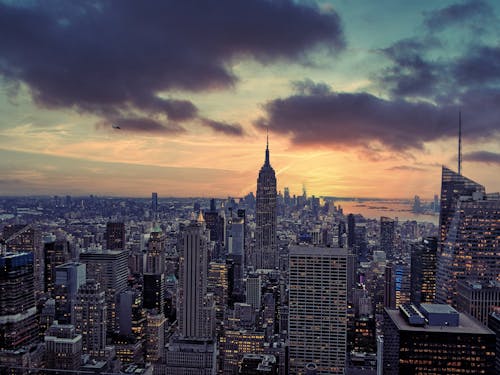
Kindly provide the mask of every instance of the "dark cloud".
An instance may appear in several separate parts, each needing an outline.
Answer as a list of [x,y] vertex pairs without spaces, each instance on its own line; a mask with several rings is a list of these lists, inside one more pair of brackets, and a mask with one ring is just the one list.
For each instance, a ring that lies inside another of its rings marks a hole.
[[112,130],[118,132],[134,132],[145,133],[168,134],[175,134],[185,132],[185,129],[180,125],[173,123],[165,123],[144,117],[136,117],[134,118],[115,118],[113,119],[100,121],[96,126],[99,129],[103,129]]
[[453,75],[459,84],[465,86],[490,85],[500,83],[500,47],[482,46],[472,47],[472,50],[466,55],[462,56],[454,65],[453,70]]
[[386,57],[392,61],[392,65],[384,70],[378,76],[381,85],[388,87],[392,94],[396,96],[427,96],[432,95],[439,83],[439,79],[446,67],[441,64],[434,61],[430,61],[425,58],[425,53],[430,49],[440,45],[439,41],[432,38],[423,39],[415,38],[411,38],[399,41],[381,51]]
[[493,10],[489,4],[480,0],[472,0],[450,5],[450,6],[433,11],[425,13],[424,25],[433,31],[441,30],[449,26],[462,25],[471,21],[476,22],[478,18],[490,18],[493,13]]
[[[305,81],[303,86],[310,86],[291,96],[270,101],[264,105],[265,116],[257,120],[256,125],[260,127],[269,127],[272,132],[289,135],[295,145],[321,145],[342,148],[354,146],[367,148],[379,143],[385,148],[393,151],[402,152],[408,149],[422,149],[424,143],[443,138],[456,136],[458,121],[458,107],[454,105],[437,105],[426,102],[419,102],[400,99],[382,99],[367,93],[340,93],[326,90],[323,83],[315,90],[313,82]],[[499,134],[498,122],[493,120],[496,116],[500,116],[500,110],[496,104],[500,95],[491,97],[486,101],[482,101],[483,97],[475,97],[473,92],[462,98],[475,109],[464,117],[464,135],[472,140]],[[474,104],[473,99],[482,102]]]
[[478,151],[474,152],[466,153],[463,157],[464,160],[468,162],[476,162],[490,164],[500,165],[500,153],[497,153],[485,151]]
[[240,124],[228,124],[224,122],[216,121],[204,118],[202,118],[201,121],[202,125],[211,128],[213,131],[231,136],[242,136],[245,134],[243,129]]
[[180,121],[198,118],[198,110],[192,102],[160,97],[159,93],[173,90],[204,91],[233,86],[237,80],[231,69],[231,62],[243,58],[252,58],[265,63],[280,60],[296,62],[305,61],[305,52],[321,45],[332,50],[340,50],[345,46],[339,17],[335,12],[322,13],[316,8],[286,0],[278,1],[259,0],[251,1],[220,0],[212,2],[189,0],[143,1],[127,0],[82,2],[41,0],[22,6],[0,3],[0,75],[9,81],[26,83],[36,103],[48,108],[72,108],[80,111],[96,113],[106,118],[135,112],[135,116],[166,115],[170,120]]

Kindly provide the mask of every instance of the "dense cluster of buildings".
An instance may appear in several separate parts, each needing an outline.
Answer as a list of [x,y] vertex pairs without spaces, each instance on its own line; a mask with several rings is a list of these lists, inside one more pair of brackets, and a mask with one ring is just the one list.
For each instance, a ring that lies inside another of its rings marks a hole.
[[500,374],[500,194],[488,194],[483,186],[443,166],[439,225],[386,217],[375,220],[344,212],[330,199],[290,195],[288,188],[279,193],[267,146],[264,163],[258,176],[256,193],[238,200],[160,199],[155,192],[150,200],[88,197],[1,198],[0,309],[0,374],[56,373],[98,373],[196,375],[219,374]]

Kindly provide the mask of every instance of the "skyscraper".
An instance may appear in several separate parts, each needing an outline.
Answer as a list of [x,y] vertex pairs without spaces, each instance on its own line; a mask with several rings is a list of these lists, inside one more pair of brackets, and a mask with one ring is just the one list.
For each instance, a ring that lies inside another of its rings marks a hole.
[[385,252],[388,260],[392,260],[394,257],[394,251],[395,229],[395,222],[391,218],[385,217],[381,217],[380,222],[380,249]]
[[441,234],[440,251],[438,255],[438,264],[436,280],[436,301],[440,303],[447,303],[457,307],[457,298],[458,282],[463,281],[470,281],[480,283],[486,283],[500,281],[500,255],[497,251],[500,247],[500,194],[485,194],[484,187],[443,167],[442,197],[441,202],[442,206],[440,218]]
[[101,288],[99,283],[94,280],[89,280],[80,287],[77,296],[77,300],[75,308],[75,320],[76,332],[82,335],[82,348],[84,353],[93,355],[99,357],[101,352],[105,349],[106,343],[106,312],[105,293]]
[[411,257],[411,302],[419,304],[422,303],[431,303],[435,300],[436,284],[437,248],[437,237],[428,237],[423,239],[421,243],[415,244],[412,246]]
[[55,283],[53,294],[55,301],[55,319],[61,324],[74,324],[75,320],[74,312],[74,308],[76,304],[76,297],[80,286],[86,283],[86,266],[82,263],[71,262],[59,266],[55,268]]
[[213,297],[210,302],[211,295],[207,295],[208,277],[208,232],[205,227],[205,223],[203,217],[200,212],[198,220],[191,223],[182,230],[179,246],[180,250],[179,271],[178,319],[181,337],[185,338],[212,339],[214,332],[214,317],[215,311]]
[[125,247],[125,224],[122,222],[108,222],[106,226],[106,248],[109,250],[123,250]]
[[36,321],[36,314],[33,271],[34,265],[34,254],[30,252],[24,252],[20,253],[8,253],[0,255],[0,350],[6,349],[13,350],[26,346],[34,342],[38,335],[38,325]]
[[347,250],[339,248],[327,248],[296,246],[290,248],[289,257],[289,334],[290,374],[304,374],[306,364],[315,363],[318,368],[318,374],[344,374],[347,332]]
[[260,170],[257,182],[256,203],[256,224],[255,235],[256,239],[255,260],[255,268],[273,269],[279,266],[279,260],[276,237],[277,215],[277,185],[275,172],[270,163],[269,154],[269,147],[267,142],[265,154],[265,162]]
[[80,261],[86,265],[87,279],[92,279],[97,281],[101,284],[102,290],[106,292],[107,314],[107,328],[111,334],[117,326],[117,300],[120,293],[126,289],[128,277],[128,251],[94,249],[90,249],[80,254]]
[[63,325],[55,322],[49,329],[44,338],[46,349],[46,367],[50,369],[75,370],[80,370],[82,352],[82,335],[76,333],[74,325]]

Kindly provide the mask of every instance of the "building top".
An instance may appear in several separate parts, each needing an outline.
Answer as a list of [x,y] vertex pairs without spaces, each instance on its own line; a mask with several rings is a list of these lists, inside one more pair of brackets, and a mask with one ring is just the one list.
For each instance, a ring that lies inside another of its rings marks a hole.
[[428,325],[421,326],[411,325],[400,312],[399,310],[385,308],[385,311],[398,329],[400,331],[439,333],[460,334],[493,334],[493,332],[479,322],[471,318],[464,314],[459,313],[459,326],[439,325]]
[[428,313],[429,314],[459,314],[457,313],[459,312],[449,305],[445,304],[440,304],[422,303],[420,306],[423,311]]
[[347,256],[347,249],[343,248],[324,247],[306,246],[292,246],[289,250],[290,255],[321,256]]

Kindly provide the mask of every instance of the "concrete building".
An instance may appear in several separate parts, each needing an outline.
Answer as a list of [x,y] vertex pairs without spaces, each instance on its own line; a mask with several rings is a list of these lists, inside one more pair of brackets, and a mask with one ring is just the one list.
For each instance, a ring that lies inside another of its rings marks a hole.
[[290,247],[289,254],[289,338],[290,374],[303,374],[307,363],[315,363],[318,368],[318,374],[343,374],[345,366],[347,331],[347,253],[346,249],[336,248],[324,248],[300,246]]
[[56,321],[48,330],[44,338],[46,350],[46,367],[49,369],[74,370],[79,370],[82,362],[82,335],[76,333],[75,327],[72,325],[61,325]]

